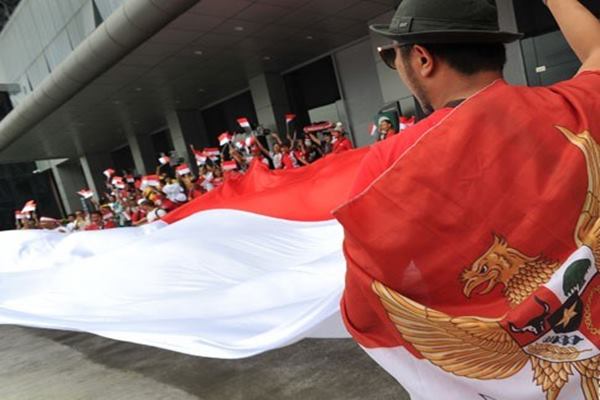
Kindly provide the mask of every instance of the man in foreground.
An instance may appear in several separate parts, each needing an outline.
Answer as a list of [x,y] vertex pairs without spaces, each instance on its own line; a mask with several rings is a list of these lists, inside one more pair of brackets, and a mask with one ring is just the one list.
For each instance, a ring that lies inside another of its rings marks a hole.
[[396,70],[430,116],[405,132],[373,147],[362,164],[349,201],[335,212],[345,229],[344,248],[348,265],[342,311],[347,328],[368,353],[407,388],[413,399],[600,399],[600,304],[595,296],[600,293],[598,223],[600,209],[600,22],[577,0],[549,0],[547,4],[583,65],[575,78],[547,88],[512,87],[502,80],[502,70],[506,60],[504,44],[518,39],[520,34],[499,31],[493,0],[403,0],[390,25],[371,27],[394,42],[379,51],[387,65]]

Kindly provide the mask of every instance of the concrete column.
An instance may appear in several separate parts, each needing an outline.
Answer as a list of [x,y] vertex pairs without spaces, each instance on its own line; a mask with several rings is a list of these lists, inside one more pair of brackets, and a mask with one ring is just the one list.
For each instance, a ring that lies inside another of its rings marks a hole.
[[285,114],[291,111],[290,109],[283,79],[280,74],[270,73],[266,73],[250,79],[249,84],[259,124],[266,128],[282,133],[286,132]]
[[84,176],[86,181],[86,185],[89,189],[94,191],[96,199],[99,200],[99,198],[106,190],[105,181],[106,183],[106,177],[102,174],[105,170],[112,167],[112,161],[109,153],[100,153],[98,154],[90,154],[80,157],[80,161]]
[[194,171],[196,165],[194,157],[190,149],[190,144],[199,149],[209,146],[210,144],[204,120],[200,111],[196,110],[174,110],[166,114],[167,124],[168,122],[169,133],[175,150],[178,156],[183,157]]
[[[527,85],[527,76],[521,46],[519,41],[506,45],[507,53],[507,63],[504,70],[504,74],[505,78],[509,83],[517,85]],[[518,31],[516,17],[514,9],[514,5],[512,0],[497,0],[500,29],[514,32]]]
[[74,212],[82,208],[81,198],[77,192],[86,187],[87,183],[80,164],[75,160],[70,160],[51,167],[52,171],[60,197],[66,213],[69,214]]
[[151,138],[149,135],[138,135],[133,130],[129,130],[126,134],[127,139],[134,163],[137,175],[146,175],[155,170],[158,161],[154,150]]

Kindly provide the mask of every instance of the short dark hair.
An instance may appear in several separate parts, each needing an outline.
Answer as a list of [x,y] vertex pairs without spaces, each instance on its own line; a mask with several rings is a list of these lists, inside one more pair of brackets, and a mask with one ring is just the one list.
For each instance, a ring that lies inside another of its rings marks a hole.
[[[421,46],[425,48],[435,57],[442,59],[451,67],[457,71],[465,75],[472,75],[479,72],[490,71],[501,72],[507,62],[506,49],[504,44],[500,43],[475,43],[453,44],[422,44]],[[411,47],[401,47],[404,58],[410,53]]]

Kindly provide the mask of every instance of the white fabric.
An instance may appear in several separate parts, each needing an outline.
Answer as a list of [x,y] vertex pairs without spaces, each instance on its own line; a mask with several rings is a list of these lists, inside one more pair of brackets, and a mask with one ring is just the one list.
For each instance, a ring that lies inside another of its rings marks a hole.
[[344,282],[345,263],[341,249],[344,231],[336,221],[309,223],[286,221],[232,210],[214,210],[198,213],[172,225],[157,223],[147,227],[76,233],[71,235],[37,231],[4,232],[0,234],[0,323],[90,332],[114,339],[149,345],[193,355],[218,358],[237,358],[246,357],[289,344],[308,336],[331,337],[347,336],[341,325],[338,305]]

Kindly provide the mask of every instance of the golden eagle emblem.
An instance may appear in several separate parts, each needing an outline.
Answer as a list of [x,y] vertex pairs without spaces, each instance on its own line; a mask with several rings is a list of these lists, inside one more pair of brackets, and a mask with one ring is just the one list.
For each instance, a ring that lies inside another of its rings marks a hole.
[[[541,387],[548,400],[555,400],[575,370],[580,374],[582,390],[586,400],[600,400],[600,355],[588,354],[578,346],[578,337],[556,336],[563,341],[558,345],[551,341],[537,341],[524,347],[514,338],[514,334],[527,334],[540,335],[552,319],[553,329],[566,329],[576,321],[584,321],[591,331],[590,297],[585,310],[578,296],[584,277],[590,272],[600,271],[600,146],[587,131],[578,135],[562,127],[556,127],[568,140],[582,151],[586,159],[588,175],[588,191],[582,211],[575,230],[575,242],[578,247],[587,246],[593,252],[595,263],[593,268],[588,260],[580,260],[570,265],[570,275],[564,274],[562,286],[569,298],[557,313],[551,315],[549,304],[534,296],[541,314],[525,326],[519,327],[511,323],[503,326],[506,318],[489,319],[469,316],[453,317],[410,300],[379,282],[374,282],[372,288],[379,297],[390,319],[404,339],[411,344],[428,360],[445,371],[462,377],[485,380],[510,378],[531,362],[536,384]],[[463,291],[468,298],[481,288],[479,295],[490,293],[497,285],[503,286],[503,293],[511,307],[515,307],[533,295],[541,285],[547,284],[562,264],[540,256],[532,257],[510,246],[505,239],[495,235],[493,244],[484,254],[462,273]]]

